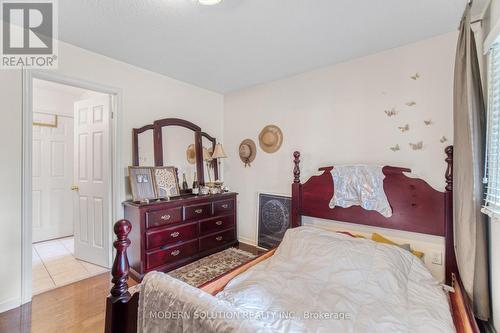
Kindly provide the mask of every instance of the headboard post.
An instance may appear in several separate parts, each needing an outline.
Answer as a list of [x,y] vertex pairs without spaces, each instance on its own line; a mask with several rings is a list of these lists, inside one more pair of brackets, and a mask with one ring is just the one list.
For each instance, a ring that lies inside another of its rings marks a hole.
[[294,161],[294,167],[293,171],[294,179],[292,186],[292,191],[291,214],[291,228],[299,227],[301,224],[300,203],[301,201],[301,188],[302,184],[300,182],[300,152],[296,151],[293,153]]
[[447,167],[445,175],[446,182],[445,193],[445,265],[445,275],[447,284],[451,285],[452,281],[452,273],[458,274],[454,244],[453,214],[453,146],[449,146],[445,148]]

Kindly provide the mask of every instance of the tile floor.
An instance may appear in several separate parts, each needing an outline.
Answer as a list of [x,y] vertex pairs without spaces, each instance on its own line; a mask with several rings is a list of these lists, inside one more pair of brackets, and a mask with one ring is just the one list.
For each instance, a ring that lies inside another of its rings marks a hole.
[[106,268],[76,259],[74,256],[74,237],[58,239],[33,244],[32,268],[33,290],[33,295],[39,294],[46,291],[94,276],[109,271]]

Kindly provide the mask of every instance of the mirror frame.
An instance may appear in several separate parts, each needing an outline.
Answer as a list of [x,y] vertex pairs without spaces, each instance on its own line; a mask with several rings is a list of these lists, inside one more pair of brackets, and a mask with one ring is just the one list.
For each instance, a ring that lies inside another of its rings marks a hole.
[[[205,186],[204,173],[204,166],[202,146],[202,137],[204,137],[211,141],[213,149],[215,149],[216,142],[216,138],[202,131],[200,127],[193,123],[183,119],[177,118],[166,118],[164,119],[156,120],[151,124],[138,128],[134,128],[132,131],[132,156],[133,166],[139,166],[139,134],[140,134],[148,130],[153,130],[153,136],[154,156],[155,166],[163,166],[163,147],[162,128],[168,126],[178,126],[186,128],[194,132],[196,159],[196,164],[198,183]],[[218,179],[218,166],[216,161],[212,160],[212,166],[214,170],[214,175],[215,179]]]
[[[153,147],[154,145],[154,125],[146,125],[140,128],[134,128],[132,131],[132,139],[133,141],[132,146],[132,150],[133,166],[139,166],[139,134],[140,134],[149,130],[153,130]],[[154,150],[154,154],[156,155],[156,153]]]

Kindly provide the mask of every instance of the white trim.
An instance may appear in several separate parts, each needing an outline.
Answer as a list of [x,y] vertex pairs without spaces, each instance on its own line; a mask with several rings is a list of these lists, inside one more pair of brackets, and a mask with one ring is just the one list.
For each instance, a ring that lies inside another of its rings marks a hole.
[[16,308],[20,306],[21,306],[21,300],[18,298],[13,298],[0,303],[0,313]]
[[[32,295],[32,203],[32,120],[33,107],[32,103],[33,89],[33,79],[39,79],[112,95],[112,116],[111,127],[112,149],[112,190],[111,211],[112,221],[122,218],[123,214],[120,203],[124,200],[124,185],[122,179],[124,179],[124,169],[119,166],[122,159],[122,89],[86,81],[47,71],[24,69],[23,74],[23,82],[22,141],[22,222],[21,226],[22,240],[21,293],[21,302],[17,306],[31,301]],[[107,266],[111,268],[112,258],[113,223],[109,223],[109,253]]]
[[238,239],[239,242],[243,243],[257,247],[257,243],[255,242],[256,241],[245,237],[239,236]]

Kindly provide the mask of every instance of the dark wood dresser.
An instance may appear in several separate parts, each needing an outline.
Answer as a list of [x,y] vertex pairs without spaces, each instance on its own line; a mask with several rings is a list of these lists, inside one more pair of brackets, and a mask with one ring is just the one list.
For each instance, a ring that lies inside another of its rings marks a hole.
[[137,280],[141,280],[145,273],[153,270],[166,272],[201,258],[237,244],[236,221],[236,193],[230,193],[173,198],[169,201],[163,201],[146,204],[140,204],[136,202],[124,202],[125,218],[132,223],[132,230],[129,236],[131,244],[128,250],[128,255],[131,268],[131,275]]

